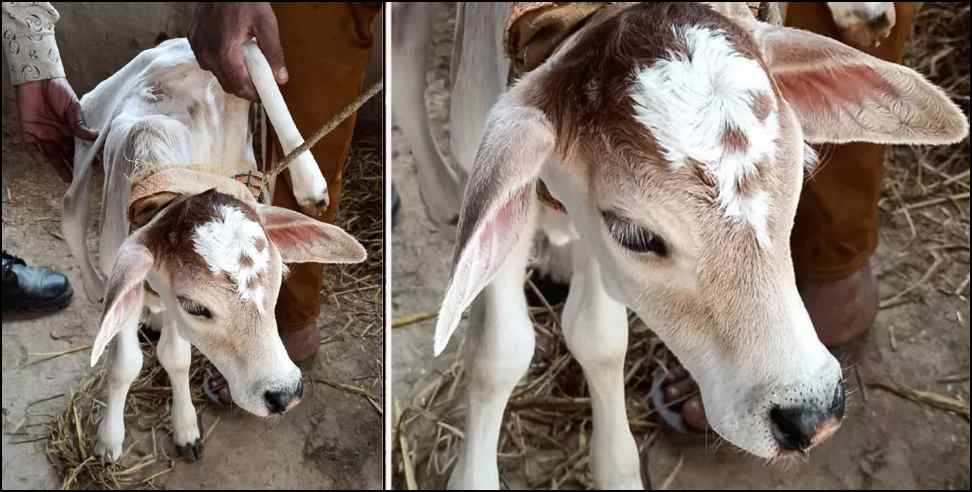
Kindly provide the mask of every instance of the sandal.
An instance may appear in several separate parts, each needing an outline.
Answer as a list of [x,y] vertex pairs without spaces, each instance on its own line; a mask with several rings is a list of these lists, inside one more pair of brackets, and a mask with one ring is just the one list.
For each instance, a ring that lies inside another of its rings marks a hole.
[[219,371],[210,366],[206,368],[203,380],[202,387],[204,393],[211,402],[218,405],[229,406],[233,404],[233,400],[229,388],[228,383]]

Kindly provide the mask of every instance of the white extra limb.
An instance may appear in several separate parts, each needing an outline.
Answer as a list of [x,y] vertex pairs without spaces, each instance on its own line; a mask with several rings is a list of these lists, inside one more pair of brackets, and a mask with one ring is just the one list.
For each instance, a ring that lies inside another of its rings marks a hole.
[[165,318],[163,327],[157,349],[158,360],[168,374],[172,389],[173,398],[171,415],[175,444],[180,447],[194,446],[198,444],[200,436],[195,409],[192,402],[189,379],[189,374],[191,359],[191,345],[179,332],[173,314],[169,313]]
[[107,462],[115,462],[122,456],[125,431],[124,416],[125,403],[130,386],[141,370],[143,359],[137,336],[139,316],[130,316],[115,338],[114,356],[109,370],[108,395],[107,406],[99,428],[95,454]]
[[628,344],[628,325],[626,307],[609,296],[602,285],[601,274],[593,253],[582,240],[574,243],[574,269],[562,319],[565,340],[569,350],[582,367],[591,393],[593,424],[591,448],[591,463],[594,481],[598,489],[607,490],[633,489],[644,490],[641,477],[639,453],[628,423],[625,401],[624,374],[624,362]]
[[[249,42],[243,46],[244,60],[265,111],[279,139],[283,153],[288,154],[305,142],[288,109],[272,72],[271,67],[255,42]],[[305,213],[313,211],[321,212],[328,207],[328,193],[327,184],[319,167],[311,152],[307,151],[298,156],[287,170],[290,174],[295,198]]]
[[[524,234],[492,281],[473,305],[473,313],[483,309],[483,320],[473,320],[466,338],[467,400],[466,436],[461,457],[449,480],[449,489],[456,490],[499,489],[499,476],[497,462],[497,450],[504,411],[515,386],[528,370],[535,348],[534,328],[528,314],[528,308],[523,290],[526,268],[532,242],[532,234]],[[528,221],[527,231],[532,231],[535,220],[532,216]]]

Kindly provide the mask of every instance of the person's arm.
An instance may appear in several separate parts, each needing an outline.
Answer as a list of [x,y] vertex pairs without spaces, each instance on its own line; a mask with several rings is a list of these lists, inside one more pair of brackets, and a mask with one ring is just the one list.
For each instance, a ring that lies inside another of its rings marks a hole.
[[3,18],[2,24],[3,34],[3,43],[12,83],[16,86],[33,81],[61,78],[65,76],[54,34],[54,27],[59,18],[58,12],[48,2],[2,2]]
[[57,10],[48,2],[2,2],[2,41],[12,83],[15,88],[24,142],[43,154],[55,167],[63,179],[70,181],[74,137],[90,140],[97,138],[97,133],[84,128],[81,109],[76,93],[66,79],[53,29],[59,18]]

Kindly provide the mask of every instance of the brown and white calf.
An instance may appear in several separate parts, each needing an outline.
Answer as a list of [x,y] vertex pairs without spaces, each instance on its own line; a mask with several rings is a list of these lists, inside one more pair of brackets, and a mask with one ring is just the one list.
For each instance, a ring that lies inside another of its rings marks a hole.
[[[172,422],[175,443],[182,455],[194,460],[200,453],[200,432],[190,395],[189,372],[192,345],[206,355],[226,378],[235,404],[255,415],[281,414],[301,400],[301,371],[291,362],[278,334],[274,310],[286,263],[346,263],[363,261],[365,249],[343,230],[294,212],[204,188],[176,199],[142,227],[130,232],[128,209],[132,175],[138,165],[159,169],[205,165],[227,177],[257,169],[249,125],[249,102],[223,92],[212,74],[199,68],[186,39],[175,39],[145,51],[81,99],[85,122],[101,131],[97,142],[76,142],[75,178],[64,200],[64,233],[73,255],[81,262],[85,288],[90,299],[104,299],[105,310],[90,360],[93,366],[113,339],[116,345],[109,375],[107,407],[99,429],[96,454],[111,462],[121,457],[124,437],[124,406],[128,388],[142,367],[137,331],[144,307],[152,311],[161,331],[157,357],[169,375],[173,392]],[[262,54],[252,42],[244,48],[246,62],[265,108],[286,152],[302,143]],[[312,156],[306,152],[290,170],[298,202],[309,211],[326,204],[327,186]],[[105,178],[99,244],[100,273],[91,260],[86,241],[91,174],[97,153],[102,152]],[[109,278],[106,286],[101,271]]]
[[[808,143],[880,142],[890,144],[948,144],[967,135],[967,120],[945,94],[911,69],[880,60],[831,39],[808,32],[756,22],[748,10],[730,5],[681,3],[619,4],[606,7],[563,43],[546,62],[507,88],[508,63],[501,44],[508,5],[471,3],[458,8],[450,122],[452,152],[462,169],[422,171],[421,167],[445,167],[420,130],[411,130],[420,168],[426,203],[448,203],[454,191],[433,188],[452,174],[465,175],[454,270],[437,320],[434,353],[442,353],[467,307],[474,308],[466,344],[468,410],[462,454],[450,478],[451,489],[498,488],[496,452],[505,404],[533,357],[535,342],[522,285],[535,232],[542,231],[552,243],[569,246],[573,264],[570,290],[562,318],[565,340],[588,380],[593,408],[592,471],[598,488],[642,488],[638,453],[626,417],[623,364],[628,342],[627,307],[656,332],[698,382],[709,422],[718,435],[755,456],[773,459],[807,451],[838,429],[844,411],[841,366],[819,341],[796,287],[788,242],[807,165],[815,159]],[[428,6],[408,5],[395,10],[395,51],[396,94],[423,94],[424,78],[411,77],[423,63],[421,18],[429,18]],[[393,108],[398,126],[421,123],[421,103],[396,100]],[[537,203],[538,178],[565,207],[566,215]]]

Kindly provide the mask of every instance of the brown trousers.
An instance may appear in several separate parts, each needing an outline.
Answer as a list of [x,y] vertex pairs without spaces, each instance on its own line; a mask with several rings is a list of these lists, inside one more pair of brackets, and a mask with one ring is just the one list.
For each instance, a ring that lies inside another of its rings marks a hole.
[[[282,88],[282,94],[301,134],[307,138],[360,94],[372,43],[371,24],[379,9],[379,2],[336,2],[332,3],[273,3],[272,7],[277,18],[281,41],[290,78]],[[276,309],[276,316],[281,333],[300,331],[315,325],[320,312],[324,272],[322,264],[298,264],[290,266],[290,274],[283,283]],[[344,165],[347,159],[356,119],[353,115],[310,150],[320,166],[329,188],[330,205],[321,220],[331,223],[336,219],[342,190],[341,182]],[[273,205],[299,211],[290,184],[289,177],[285,172],[278,180]]]
[[[867,265],[876,249],[878,241],[878,202],[881,192],[881,182],[884,171],[885,146],[867,143],[850,143],[817,150],[826,159],[818,173],[805,185],[798,208],[791,244],[795,270],[798,280],[827,281],[843,279]],[[890,36],[877,47],[864,50],[873,56],[897,63],[902,61],[906,45],[911,33],[913,21],[922,4],[897,2],[896,7],[896,24]],[[839,32],[825,3],[792,2],[788,5],[786,25],[807,30],[840,40]]]

